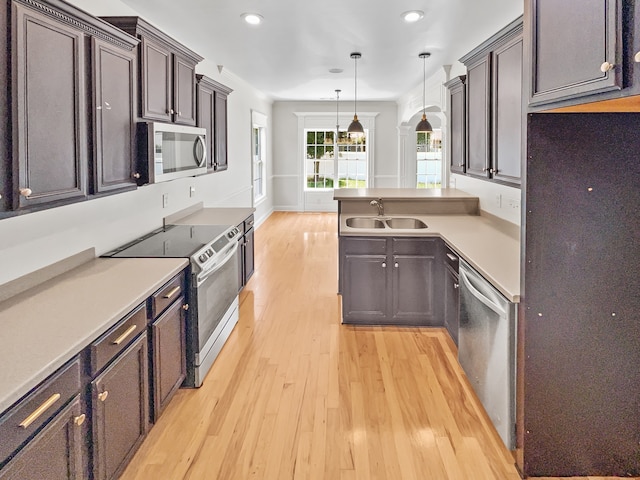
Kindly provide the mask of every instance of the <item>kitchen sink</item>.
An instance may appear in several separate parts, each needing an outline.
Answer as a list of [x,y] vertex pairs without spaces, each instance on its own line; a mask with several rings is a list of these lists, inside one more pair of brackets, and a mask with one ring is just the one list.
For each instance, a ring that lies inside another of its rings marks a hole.
[[374,229],[381,229],[387,226],[392,229],[421,229],[428,228],[426,224],[420,220],[415,218],[391,217],[378,218],[370,217],[351,217],[346,219],[346,225],[351,228]]
[[375,228],[384,228],[385,226],[383,222],[374,218],[366,217],[352,217],[346,219],[346,226],[354,228],[364,228],[368,229]]
[[393,229],[420,229],[427,228],[427,224],[418,219],[414,218],[391,218],[385,221],[389,227]]

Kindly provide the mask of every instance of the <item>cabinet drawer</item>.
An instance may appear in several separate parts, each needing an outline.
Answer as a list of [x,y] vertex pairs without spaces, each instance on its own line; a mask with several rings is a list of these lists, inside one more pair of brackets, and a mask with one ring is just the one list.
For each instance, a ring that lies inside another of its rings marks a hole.
[[459,258],[458,254],[451,249],[448,245],[445,245],[445,251],[444,260],[445,264],[453,270],[457,275],[459,267]]
[[76,358],[59,370],[14,407],[7,411],[0,419],[0,466],[22,445],[66,404],[74,396],[80,392],[81,384],[81,375],[80,360]]
[[183,294],[184,288],[184,272],[174,277],[174,278],[151,296],[151,317],[156,318],[170,305]]
[[393,254],[408,255],[431,255],[436,253],[439,239],[437,238],[393,238]]
[[386,255],[386,238],[356,237],[342,237],[341,240],[343,249],[342,254],[384,255]]
[[91,375],[93,376],[105,366],[136,337],[145,330],[147,323],[147,312],[145,304],[142,304],[131,313],[97,340],[91,344],[90,348],[91,362]]
[[253,214],[251,215],[245,219],[244,224],[244,231],[246,232],[253,228],[254,226],[254,216]]

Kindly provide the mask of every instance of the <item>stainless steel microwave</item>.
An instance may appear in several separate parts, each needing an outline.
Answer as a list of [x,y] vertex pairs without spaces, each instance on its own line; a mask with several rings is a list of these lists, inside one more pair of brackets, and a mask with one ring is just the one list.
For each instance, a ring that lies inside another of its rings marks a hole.
[[202,128],[155,122],[142,122],[138,124],[139,143],[142,163],[141,168],[143,183],[157,183],[207,173],[207,165],[206,130]]

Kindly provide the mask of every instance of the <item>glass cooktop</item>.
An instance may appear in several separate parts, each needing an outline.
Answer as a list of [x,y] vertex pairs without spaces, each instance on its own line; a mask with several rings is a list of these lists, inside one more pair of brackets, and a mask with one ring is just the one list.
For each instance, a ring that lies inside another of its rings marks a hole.
[[102,255],[108,257],[120,258],[143,257],[157,257],[188,258],[231,228],[231,225],[169,225],[152,232],[117,249]]

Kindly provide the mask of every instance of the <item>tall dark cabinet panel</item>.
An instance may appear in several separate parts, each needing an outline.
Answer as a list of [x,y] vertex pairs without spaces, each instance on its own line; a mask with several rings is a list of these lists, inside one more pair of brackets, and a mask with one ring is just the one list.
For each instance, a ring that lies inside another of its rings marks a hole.
[[[11,173],[12,169],[11,162],[11,121],[0,122],[0,213],[11,209],[12,181]],[[8,48],[0,49],[0,99],[8,98],[10,90],[9,88],[10,82],[9,68],[11,56]],[[10,24],[10,7],[6,1],[0,9],[0,32],[7,32]],[[10,120],[10,104],[6,101],[0,100],[0,118]]]
[[459,76],[451,80],[445,84],[449,92],[448,103],[450,134],[450,170],[452,173],[465,174],[465,156],[466,130],[465,126],[466,120],[466,76]]
[[21,208],[53,201],[87,196],[86,169],[87,147],[86,112],[86,96],[83,73],[85,66],[85,45],[83,32],[70,27],[46,15],[13,3],[14,28],[12,34],[12,52],[15,68],[12,81],[15,98],[14,109],[14,153],[18,166],[18,174],[14,181],[14,204]]
[[519,185],[521,176],[521,165],[524,152],[523,133],[524,116],[523,111],[523,93],[522,80],[523,58],[523,41],[521,35],[497,48],[493,53],[492,83],[494,87],[492,98],[492,159],[490,171],[493,180]]
[[534,114],[529,116],[526,209],[526,253],[522,266],[525,275],[524,308],[524,473],[528,476],[640,476],[640,304],[640,217],[637,212],[640,201],[640,135],[640,113],[622,114]]
[[466,148],[466,173],[473,176],[487,178],[490,158],[489,130],[490,124],[491,92],[490,88],[491,74],[491,56],[487,54],[477,62],[468,66],[467,77],[466,133],[467,137]]
[[135,123],[134,111],[135,99],[135,76],[136,64],[135,52],[121,49],[99,39],[92,38],[94,94],[94,142],[95,148],[94,159],[93,189],[97,193],[113,190],[136,188],[133,127]]
[[535,105],[579,97],[589,94],[621,89],[623,85],[622,16],[622,0],[529,0],[526,6],[531,38],[529,53],[531,60],[529,104]]
[[195,64],[187,58],[183,58],[178,55],[174,55],[174,72],[173,76],[175,85],[174,89],[175,123],[192,125],[196,125],[196,95],[195,72]]

